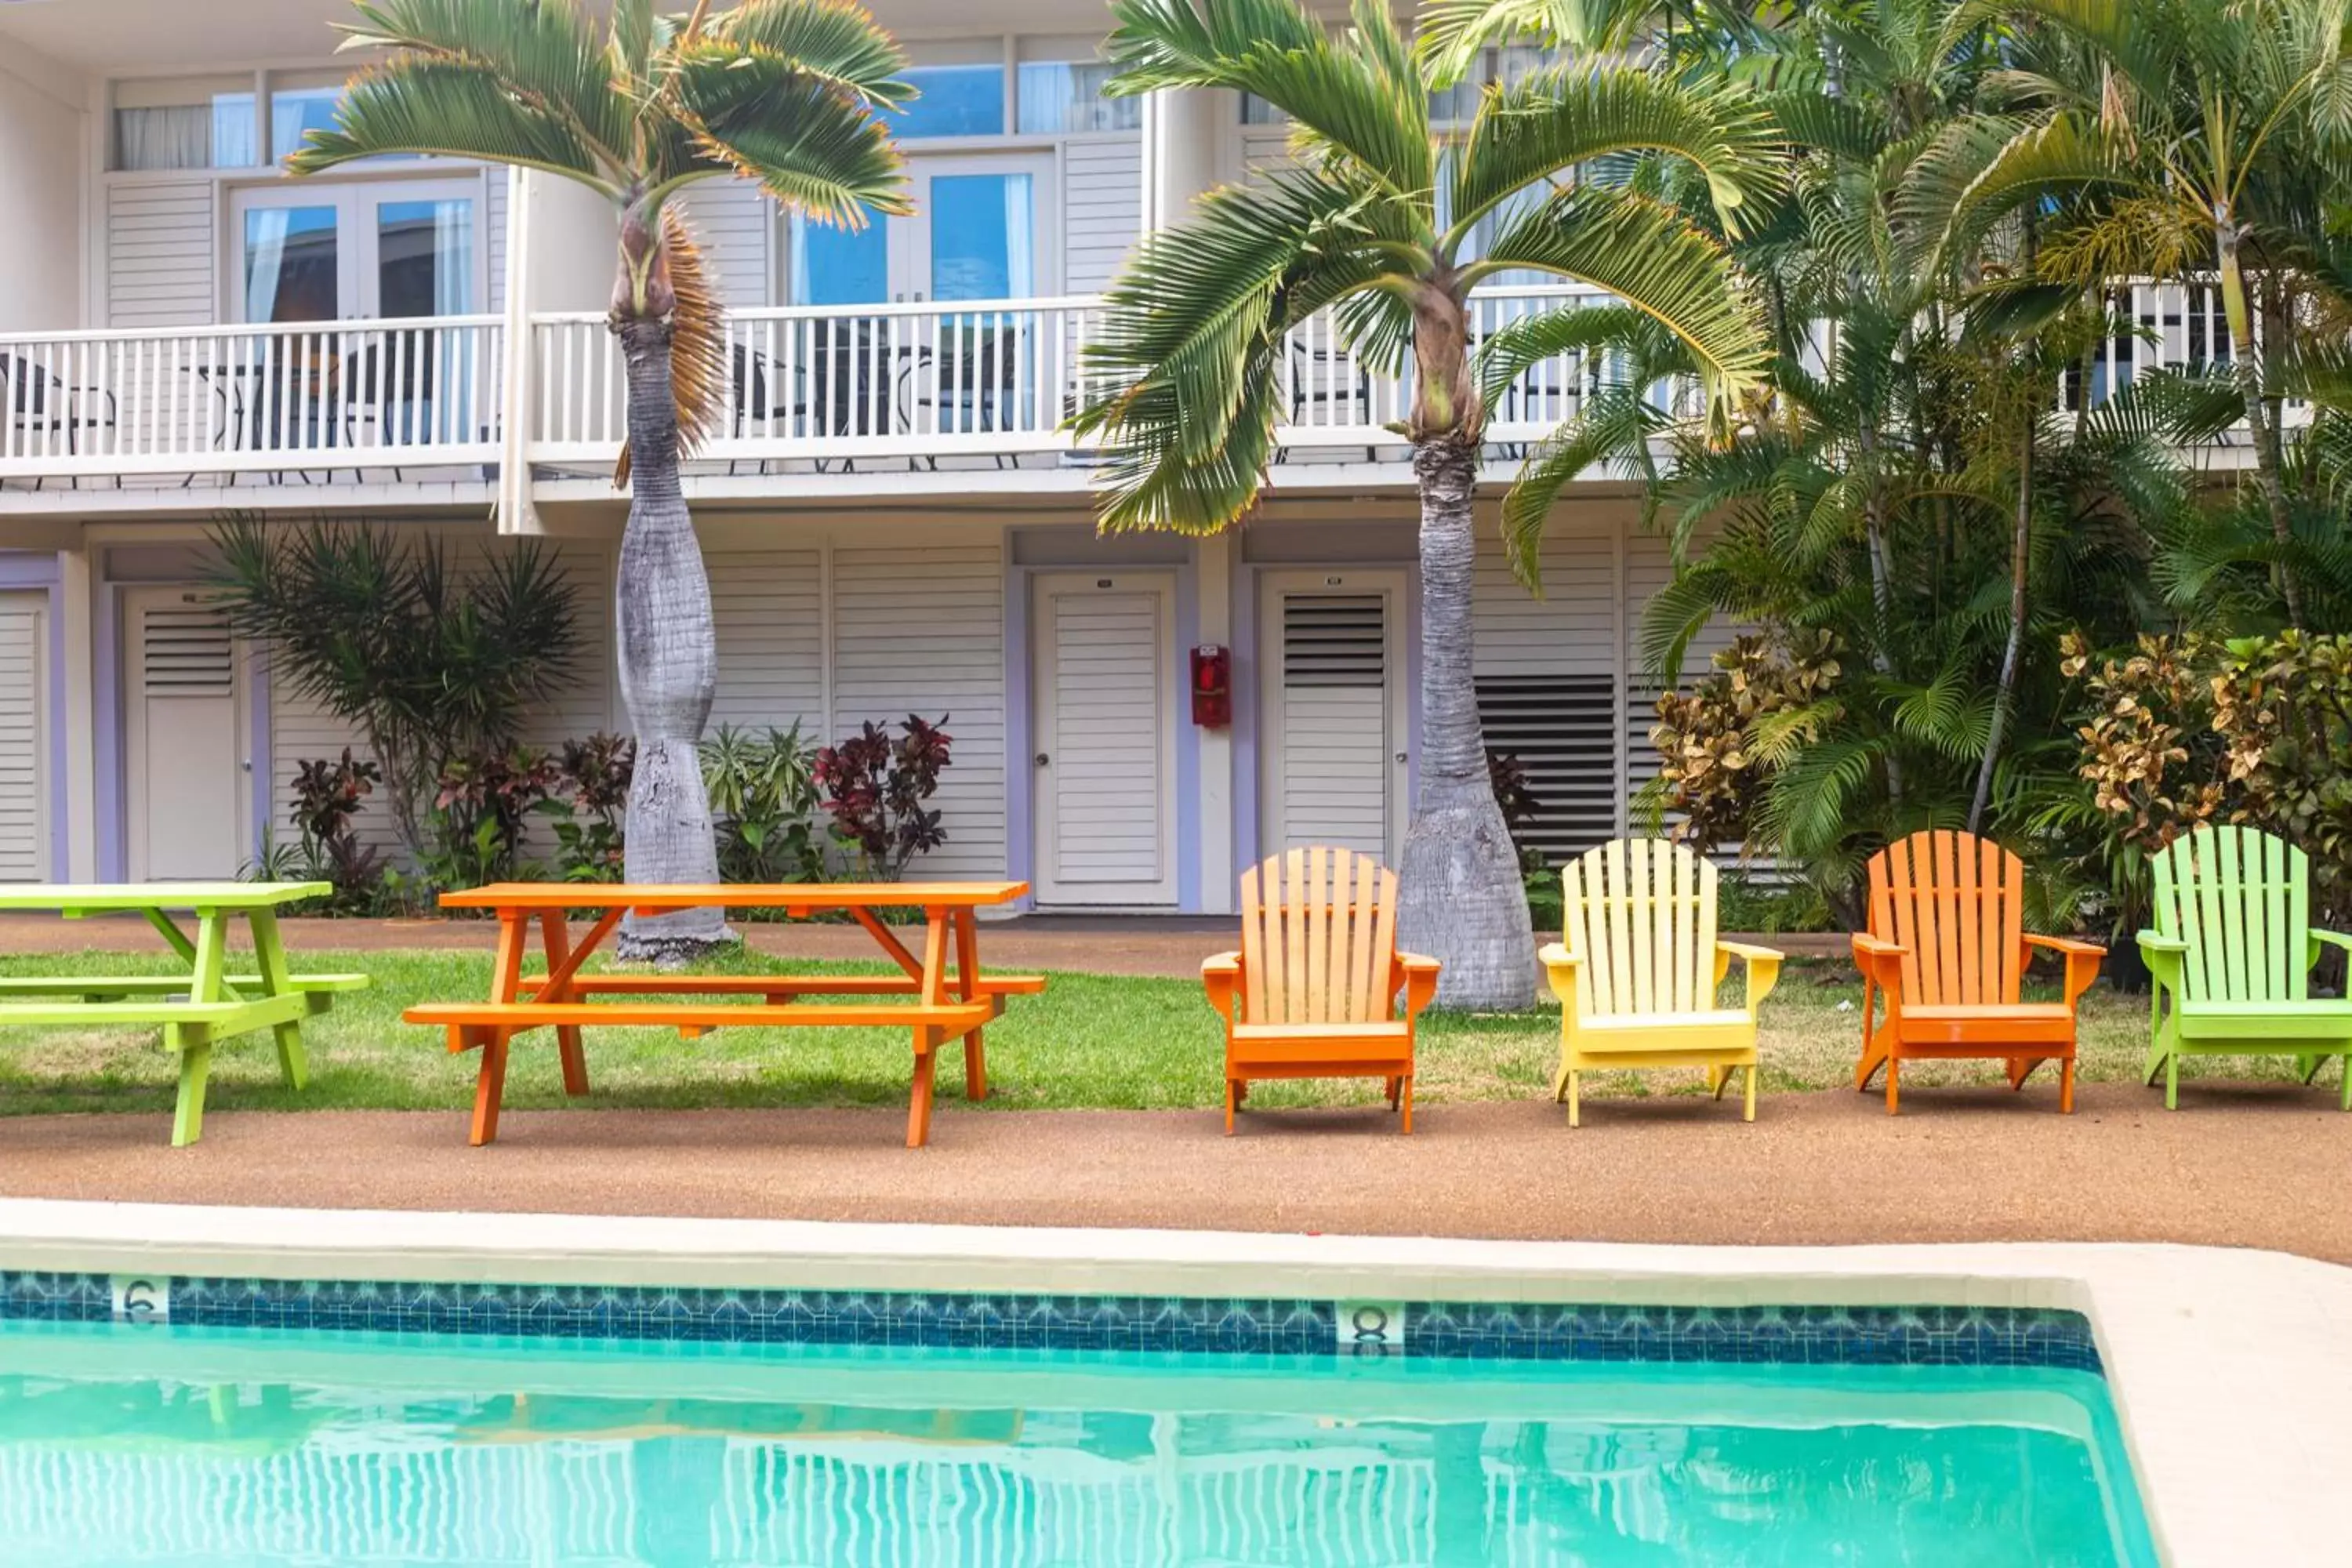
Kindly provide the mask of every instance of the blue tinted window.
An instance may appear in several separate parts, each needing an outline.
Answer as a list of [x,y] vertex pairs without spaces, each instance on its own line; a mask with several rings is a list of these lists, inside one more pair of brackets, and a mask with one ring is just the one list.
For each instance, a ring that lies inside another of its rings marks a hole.
[[812,222],[795,214],[792,223],[791,283],[795,305],[858,305],[882,302],[887,298],[887,247],[885,228],[878,219],[856,231]]
[[333,128],[341,88],[323,87],[274,90],[271,95],[271,123],[272,162],[280,162],[303,147],[305,132],[311,129],[327,130]]
[[1034,293],[1034,226],[1030,175],[1024,174],[937,176],[930,181],[931,298],[943,300],[992,300],[1029,297]]
[[902,113],[892,117],[894,134],[902,139],[1002,134],[1005,128],[1005,70],[1000,63],[908,68],[903,75],[919,94]]

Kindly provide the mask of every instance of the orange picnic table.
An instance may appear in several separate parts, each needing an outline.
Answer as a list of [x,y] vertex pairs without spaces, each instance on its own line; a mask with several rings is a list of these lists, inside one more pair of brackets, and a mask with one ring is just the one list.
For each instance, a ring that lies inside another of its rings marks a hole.
[[[928,1140],[937,1050],[952,1039],[963,1041],[967,1099],[986,1097],[983,1026],[1003,1012],[1006,995],[1042,992],[1043,976],[985,975],[980,968],[976,910],[1011,903],[1029,891],[1025,881],[969,882],[683,885],[501,883],[441,895],[443,908],[491,910],[501,922],[490,996],[483,1003],[437,1002],[413,1005],[403,1014],[407,1022],[445,1027],[451,1052],[482,1052],[469,1142],[481,1146],[495,1138],[510,1040],[518,1034],[546,1026],[555,1031],[568,1095],[589,1090],[582,1028],[602,1025],[673,1027],[687,1040],[720,1026],[905,1026],[910,1031],[915,1054],[907,1145],[919,1148]],[[647,972],[583,973],[583,968],[630,910],[648,917],[709,906],[780,910],[797,919],[819,912],[845,912],[871,935],[901,973],[883,975],[689,974]],[[882,921],[879,910],[911,907],[923,910],[924,932],[919,957]],[[525,976],[521,968],[534,926],[546,957],[545,973]],[[600,911],[584,938],[572,941],[566,912],[577,908]],[[808,996],[874,1000],[805,1002]]]

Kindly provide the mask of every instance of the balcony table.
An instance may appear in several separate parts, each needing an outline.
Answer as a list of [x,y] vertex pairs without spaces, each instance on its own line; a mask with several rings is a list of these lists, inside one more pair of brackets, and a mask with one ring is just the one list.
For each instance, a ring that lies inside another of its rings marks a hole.
[[[979,963],[976,910],[1012,903],[1030,890],[1024,881],[705,885],[501,883],[441,895],[444,909],[493,911],[500,925],[488,1000],[420,1004],[403,1014],[407,1022],[444,1027],[451,1053],[479,1049],[481,1057],[468,1141],[479,1147],[496,1137],[509,1044],[516,1035],[544,1026],[555,1029],[566,1094],[578,1097],[589,1089],[581,1029],[591,1025],[671,1027],[688,1040],[721,1026],[906,1026],[911,1033],[914,1058],[907,1142],[913,1149],[928,1142],[937,1049],[956,1038],[963,1043],[967,1099],[986,1097],[982,1026],[1003,1012],[1005,996],[1043,991],[1043,976],[983,975]],[[870,934],[902,973],[877,976],[582,972],[630,910],[646,917],[710,907],[775,910],[797,919],[820,911],[845,912]],[[925,932],[919,959],[883,923],[878,910],[910,905],[923,910]],[[534,926],[547,959],[547,973],[525,977],[521,963]],[[566,912],[576,908],[599,911],[583,939],[572,941]],[[802,996],[888,998],[877,1003],[801,1003]],[[586,1000],[599,994],[622,999],[601,1003]]]
[[[291,972],[278,931],[277,912],[283,906],[331,892],[325,881],[0,886],[0,911],[56,910],[68,919],[126,912],[142,915],[191,968],[187,975],[0,975],[0,1028],[11,1025],[70,1027],[147,1025],[161,1026],[164,1047],[180,1056],[180,1075],[172,1144],[184,1147],[200,1137],[211,1048],[219,1040],[266,1027],[273,1030],[284,1080],[298,1089],[308,1080],[300,1020],[329,1009],[333,993],[364,989],[371,982],[365,974],[297,974]],[[257,974],[226,973],[226,940],[230,924],[241,917],[250,928]],[[191,911],[198,923],[193,939],[173,917]]]

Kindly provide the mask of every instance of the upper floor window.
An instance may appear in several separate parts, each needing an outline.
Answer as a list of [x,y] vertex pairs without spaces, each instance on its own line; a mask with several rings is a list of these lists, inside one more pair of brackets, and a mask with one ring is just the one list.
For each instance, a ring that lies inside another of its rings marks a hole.
[[902,74],[919,94],[904,110],[892,118],[892,133],[901,141],[947,137],[1003,135],[1007,130],[1007,87],[1004,46],[1002,38],[910,45],[911,65]]
[[1093,40],[1082,38],[1025,38],[1020,42],[1017,86],[1017,130],[1024,133],[1039,134],[1135,131],[1140,127],[1140,98],[1106,96],[1105,89],[1116,73],[1116,68],[1099,58]]
[[323,71],[274,74],[269,82],[271,163],[279,163],[303,147],[306,132],[333,127],[336,109],[346,78],[342,71]]
[[252,166],[258,162],[257,121],[254,78],[248,76],[127,81],[117,85],[114,95],[115,167],[134,171],[186,170]]

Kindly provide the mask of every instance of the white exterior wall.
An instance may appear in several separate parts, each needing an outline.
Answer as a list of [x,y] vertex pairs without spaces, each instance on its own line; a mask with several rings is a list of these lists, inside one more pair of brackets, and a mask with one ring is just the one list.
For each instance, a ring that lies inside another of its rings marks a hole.
[[1064,192],[1061,209],[1065,231],[1063,293],[1096,294],[1108,288],[1140,234],[1143,174],[1142,139],[1138,135],[1088,137],[1071,141],[1064,151]]
[[6,247],[0,297],[0,331],[82,326],[85,219],[82,179],[87,118],[79,107],[79,78],[28,54],[0,50],[0,206],[16,238]]

